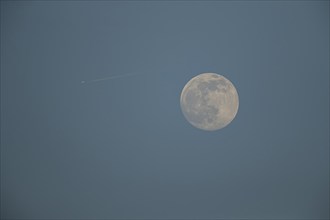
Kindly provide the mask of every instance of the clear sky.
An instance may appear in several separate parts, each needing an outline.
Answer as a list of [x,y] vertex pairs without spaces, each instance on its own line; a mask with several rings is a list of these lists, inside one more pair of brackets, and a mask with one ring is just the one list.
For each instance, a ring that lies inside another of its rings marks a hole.
[[[1,1],[1,218],[67,218],[104,218],[109,219],[122,218],[282,218],[313,219],[329,217],[329,1],[101,1]],[[193,77],[204,72],[214,72],[225,76],[236,86],[240,100],[240,106],[236,117],[229,126],[214,132],[198,130],[186,121],[180,109],[180,93],[186,83]],[[110,80],[89,82],[113,76]]]

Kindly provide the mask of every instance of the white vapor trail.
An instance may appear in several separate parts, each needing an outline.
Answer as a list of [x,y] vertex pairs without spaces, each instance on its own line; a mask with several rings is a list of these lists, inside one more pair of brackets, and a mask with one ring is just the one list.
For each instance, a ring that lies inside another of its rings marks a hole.
[[108,77],[97,79],[92,80],[88,81],[81,81],[81,84],[88,84],[102,81],[115,79],[128,77],[130,76],[141,75],[141,73],[127,73],[129,74],[117,75]]

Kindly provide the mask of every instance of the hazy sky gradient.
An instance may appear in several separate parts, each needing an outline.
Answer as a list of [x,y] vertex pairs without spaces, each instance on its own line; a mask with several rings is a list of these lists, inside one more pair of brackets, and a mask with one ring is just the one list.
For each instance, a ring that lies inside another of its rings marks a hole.
[[[123,1],[1,1],[1,218],[79,218],[285,218],[312,219],[329,217],[329,1],[178,1]],[[186,82],[201,72],[213,72],[226,76],[235,86],[240,96],[240,105],[237,116],[229,126],[213,133],[196,129],[186,121],[180,109],[180,93]],[[91,83],[80,83],[132,73],[136,75]]]

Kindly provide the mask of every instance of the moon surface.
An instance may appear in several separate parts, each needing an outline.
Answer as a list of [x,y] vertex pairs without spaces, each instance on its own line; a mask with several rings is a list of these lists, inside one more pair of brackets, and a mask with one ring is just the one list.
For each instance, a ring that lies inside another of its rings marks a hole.
[[239,98],[235,87],[228,79],[221,75],[213,73],[202,73],[192,78],[184,87],[181,94],[180,101],[181,109],[188,122],[199,129],[210,131],[214,131],[225,127],[234,119],[237,113],[239,105]]

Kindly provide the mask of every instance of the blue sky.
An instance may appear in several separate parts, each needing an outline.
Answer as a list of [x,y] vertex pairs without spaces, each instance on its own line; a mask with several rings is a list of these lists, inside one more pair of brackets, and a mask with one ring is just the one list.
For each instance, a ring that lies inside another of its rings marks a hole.
[[[1,189],[2,217],[8,218],[249,218],[329,218],[329,1],[323,1],[204,1],[122,1],[1,1]],[[180,93],[186,83],[193,77],[204,72],[213,72],[226,76],[235,86],[241,99],[237,116],[229,126],[214,133],[196,129],[185,120],[180,108]],[[123,77],[91,83],[80,83],[119,75]]]

